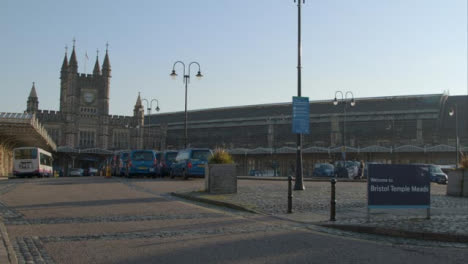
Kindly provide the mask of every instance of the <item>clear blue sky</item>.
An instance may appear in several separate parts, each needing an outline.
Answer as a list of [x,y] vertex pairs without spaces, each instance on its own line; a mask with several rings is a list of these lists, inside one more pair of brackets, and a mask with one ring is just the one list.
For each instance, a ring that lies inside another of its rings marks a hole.
[[[106,41],[110,44],[109,51],[112,68],[110,112],[114,114],[131,115],[139,90],[145,98],[158,98],[162,112],[184,111],[184,87],[182,79],[171,81],[169,74],[176,59],[186,62],[199,61],[205,76],[200,82],[194,77],[189,85],[189,110],[216,107],[287,102],[297,93],[297,7],[292,0],[247,0],[105,1],[2,0],[0,4],[1,39],[0,44],[0,112],[21,112],[25,110],[27,97],[35,80],[41,109],[59,110],[59,75],[65,45],[71,46],[75,36],[80,73],[84,71],[84,53],[88,53],[87,73],[91,73],[98,47],[101,51],[99,58],[102,64]],[[449,90],[451,94],[467,94],[467,0],[306,0],[303,10],[303,95],[313,100],[332,100],[336,90],[353,91],[356,98],[366,97],[439,93]]]

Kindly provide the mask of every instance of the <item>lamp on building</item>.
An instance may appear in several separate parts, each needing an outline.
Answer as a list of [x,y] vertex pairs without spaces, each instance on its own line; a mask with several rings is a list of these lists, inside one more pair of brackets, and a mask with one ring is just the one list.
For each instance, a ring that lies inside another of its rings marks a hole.
[[156,99],[151,99],[150,101],[147,99],[142,99],[142,102],[146,102],[147,110],[148,110],[148,114],[151,115],[151,111],[153,107],[152,105],[155,100],[156,103],[156,107],[155,109],[158,113],[160,110],[159,105],[159,101]]
[[[146,104],[148,112],[148,123],[151,124],[151,112],[153,108],[153,102],[156,102],[156,108],[154,108],[158,113],[160,109],[159,106],[159,101],[156,99],[152,99],[150,100],[146,99],[142,99],[142,102],[146,102]],[[148,141],[148,142],[151,141],[151,146],[154,147],[154,137],[151,136],[151,132],[152,133],[150,128],[146,129],[144,130],[146,130]],[[147,126],[144,126],[145,129]]]
[[456,168],[460,167],[459,166],[459,144],[458,127],[458,113],[457,104],[454,104],[454,107],[451,108],[449,112],[449,116],[455,116],[455,125],[456,143]]
[[[354,96],[352,92],[348,91],[344,93],[341,91],[336,91],[335,93],[335,97],[332,103],[336,106],[340,104],[344,105],[343,106],[343,119],[342,148],[342,152],[343,160],[346,161],[346,107],[349,101],[350,106],[353,107],[356,105],[356,101],[354,100]],[[337,95],[341,95],[341,98],[337,98]],[[348,95],[350,96],[348,99]]]
[[188,85],[190,78],[190,70],[192,65],[195,64],[198,66],[198,72],[196,75],[197,79],[201,79],[203,76],[201,73],[201,68],[199,63],[197,62],[192,62],[188,64],[188,70],[186,75],[186,68],[185,64],[181,61],[176,61],[173,66],[173,69],[170,75],[172,79],[176,79],[177,75],[178,76],[175,70],[176,63],[177,64],[181,64],[183,67],[183,81],[185,84],[185,109],[184,130],[184,148],[187,148],[188,141],[187,122],[188,117],[187,112],[187,93]]

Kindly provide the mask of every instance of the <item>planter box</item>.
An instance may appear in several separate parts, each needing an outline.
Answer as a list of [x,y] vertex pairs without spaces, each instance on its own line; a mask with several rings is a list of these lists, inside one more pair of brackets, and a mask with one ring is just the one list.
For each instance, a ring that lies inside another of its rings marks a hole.
[[236,164],[207,164],[205,168],[205,191],[209,193],[216,194],[231,194],[237,192],[237,187]]
[[453,170],[455,171],[450,171],[448,174],[448,178],[447,195],[452,196],[459,196],[468,197],[468,170]]

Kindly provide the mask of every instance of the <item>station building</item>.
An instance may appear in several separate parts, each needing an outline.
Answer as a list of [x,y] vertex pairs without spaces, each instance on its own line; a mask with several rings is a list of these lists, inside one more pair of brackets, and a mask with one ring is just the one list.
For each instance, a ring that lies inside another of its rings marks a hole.
[[[450,96],[446,94],[427,94],[423,95],[393,96],[368,98],[356,98],[354,107],[346,100],[335,106],[331,100],[315,101],[311,95],[310,110],[310,134],[303,136],[304,167],[306,177],[316,162],[329,162],[340,159],[372,161],[388,163],[418,163],[455,164],[457,149],[460,155],[468,150],[468,125],[467,121],[468,96]],[[25,112],[39,122],[56,145],[57,166],[64,168],[98,166],[116,152],[133,149],[153,149],[157,150],[180,149],[184,147],[184,111],[145,115],[141,99],[138,94],[132,116],[109,115],[111,68],[108,49],[101,67],[97,56],[92,75],[79,73],[74,45],[70,57],[65,54],[60,73],[60,110],[40,110],[39,102],[40,89],[33,83],[27,102]],[[188,141],[190,147],[226,148],[242,168],[240,173],[247,174],[252,170],[269,170],[275,166],[284,176],[295,163],[296,147],[296,135],[292,133],[292,103],[282,103],[193,110],[188,112]],[[457,135],[459,139],[458,149],[456,144]],[[6,135],[0,134],[0,138],[5,139]]]
[[[467,125],[468,96],[450,96],[446,94],[421,95],[362,98],[355,98],[355,105],[351,106],[349,101],[334,105],[332,101],[310,101],[310,134],[303,136],[303,146],[305,174],[311,173],[315,162],[331,162],[342,159],[371,161],[387,163],[429,163],[455,165],[457,151],[455,138],[459,138],[459,156],[468,150]],[[269,170],[273,167],[278,166],[284,176],[295,165],[296,145],[296,135],[292,133],[292,103],[279,103],[273,104],[218,108],[190,111],[188,115],[188,141],[192,147],[226,148],[234,155],[237,163],[242,165],[244,174],[252,170]],[[144,120],[147,127],[159,130],[165,148],[180,148],[183,144],[184,112],[147,115]]]

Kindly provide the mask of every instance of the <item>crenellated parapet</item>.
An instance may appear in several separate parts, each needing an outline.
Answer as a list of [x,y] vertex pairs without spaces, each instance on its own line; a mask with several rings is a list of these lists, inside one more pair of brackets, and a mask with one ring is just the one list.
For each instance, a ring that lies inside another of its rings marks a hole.
[[109,125],[113,125],[126,126],[131,126],[133,125],[134,117],[130,116],[114,115],[110,115],[109,118]]
[[45,121],[52,122],[60,122],[64,121],[65,117],[62,112],[58,111],[50,110],[40,110],[36,112],[36,116],[41,122]]

